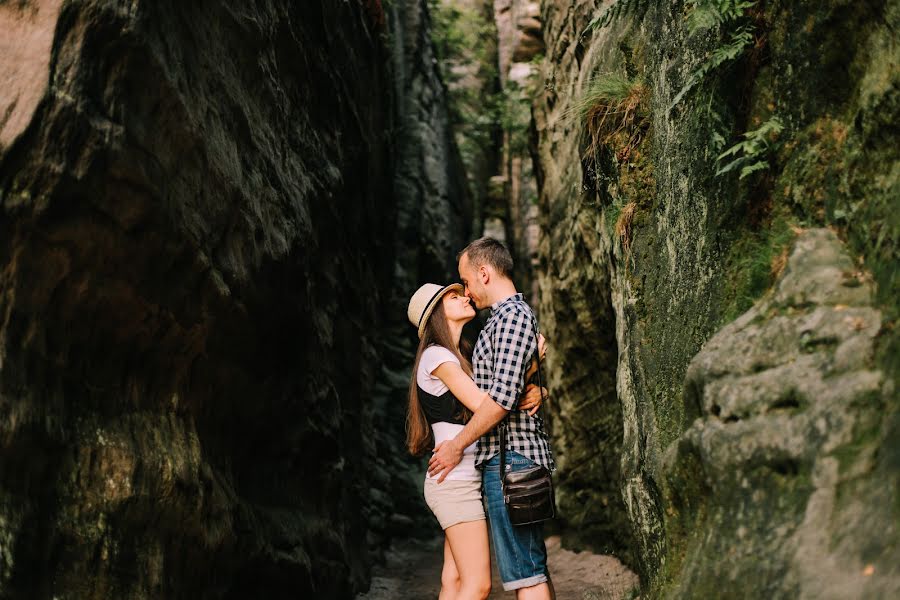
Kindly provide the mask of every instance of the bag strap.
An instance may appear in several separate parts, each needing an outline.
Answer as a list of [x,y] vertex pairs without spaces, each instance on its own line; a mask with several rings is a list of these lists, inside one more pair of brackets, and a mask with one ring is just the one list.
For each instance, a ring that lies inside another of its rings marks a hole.
[[[507,439],[509,414],[501,421],[499,426],[500,448],[500,473],[501,484],[504,484],[504,475],[506,471],[506,464],[505,460]],[[537,361],[537,366],[538,384],[541,395],[541,404],[539,408],[539,412],[543,411],[544,398],[543,389],[543,384],[539,343],[539,333],[536,321],[532,312],[532,321],[536,345],[535,350]]]

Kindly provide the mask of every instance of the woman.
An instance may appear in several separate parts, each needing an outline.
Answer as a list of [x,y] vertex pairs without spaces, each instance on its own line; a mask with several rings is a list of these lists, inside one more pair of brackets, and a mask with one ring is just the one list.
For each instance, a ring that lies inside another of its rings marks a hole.
[[[436,444],[456,436],[471,415],[488,396],[473,381],[468,347],[464,352],[460,347],[462,327],[475,317],[476,312],[459,283],[445,286],[425,284],[413,295],[408,308],[408,319],[417,328],[420,340],[410,385],[407,421],[407,444],[410,452],[417,456],[433,449]],[[464,451],[463,459],[441,484],[427,476],[424,485],[425,500],[445,532],[444,556],[439,600],[466,600],[487,598],[491,585],[488,533],[481,496],[481,473],[475,469],[475,443]],[[541,390],[532,384],[518,406],[518,410],[530,410],[532,415],[540,408]],[[544,355],[544,339],[539,337],[540,355]],[[527,380],[537,367],[534,361],[525,380]]]

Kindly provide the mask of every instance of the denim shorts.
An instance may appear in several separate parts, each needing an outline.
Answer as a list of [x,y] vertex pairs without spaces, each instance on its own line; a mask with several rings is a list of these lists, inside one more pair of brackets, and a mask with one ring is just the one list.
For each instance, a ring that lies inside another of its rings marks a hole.
[[[548,581],[547,554],[543,536],[543,523],[528,525],[514,526],[510,523],[503,497],[499,475],[499,453],[484,464],[482,489],[485,508],[488,518],[492,543],[504,591],[509,591],[533,586]],[[506,451],[506,462],[515,472],[536,465],[533,461],[516,452]]]

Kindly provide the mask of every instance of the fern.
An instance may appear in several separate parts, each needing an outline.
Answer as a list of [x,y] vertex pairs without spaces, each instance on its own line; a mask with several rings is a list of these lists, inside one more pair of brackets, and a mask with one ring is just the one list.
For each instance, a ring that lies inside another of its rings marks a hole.
[[727,140],[726,136],[730,136],[730,126],[725,117],[718,109],[715,101],[717,97],[714,93],[710,93],[707,102],[698,109],[702,111],[703,117],[701,121],[707,125],[710,138],[710,149],[717,154],[721,152],[725,146]]
[[720,154],[717,158],[717,162],[721,162],[726,158],[735,157],[731,161],[718,169],[715,176],[719,176],[734,170],[740,168],[740,180],[768,167],[767,156],[773,145],[773,141],[783,129],[783,125],[779,118],[773,116],[758,128],[743,134],[744,139]]
[[693,71],[685,84],[672,101],[671,108],[675,107],[694,87],[704,80],[708,74],[722,65],[735,60],[742,55],[746,47],[754,41],[751,27],[746,25],[733,32],[725,45],[717,47],[706,61]]
[[601,29],[610,25],[613,21],[618,20],[628,15],[641,17],[648,10],[651,0],[618,0],[602,13],[591,20],[588,25],[582,33],[583,36],[596,29]]
[[716,27],[726,28],[736,24],[736,29],[730,32],[725,43],[715,48],[707,59],[691,73],[682,89],[678,92],[670,105],[670,109],[678,105],[689,92],[705,79],[708,74],[725,64],[737,60],[754,41],[753,26],[746,23],[738,25],[739,21],[745,16],[747,10],[756,5],[756,0],[691,0],[689,5],[688,28],[691,34]]
[[688,28],[691,33],[707,29],[740,19],[748,9],[755,5],[756,0],[690,0],[689,7]]

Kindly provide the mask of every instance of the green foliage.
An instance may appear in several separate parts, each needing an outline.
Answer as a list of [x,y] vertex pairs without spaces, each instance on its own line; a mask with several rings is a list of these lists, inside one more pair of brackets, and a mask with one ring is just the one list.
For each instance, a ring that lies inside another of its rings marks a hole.
[[476,75],[479,81],[488,82],[496,80],[496,68],[492,54],[493,47],[489,41],[495,38],[493,23],[482,14],[472,9],[459,7],[436,0],[427,0],[431,22],[430,30],[442,79],[447,86],[450,117],[457,135],[457,141],[461,156],[468,172],[473,172],[473,166],[483,160],[485,149],[491,147],[498,124],[496,101],[492,91],[486,95],[479,86],[465,85],[462,79],[468,74]]
[[720,320],[722,324],[732,321],[751,308],[756,301],[770,288],[785,265],[788,251],[796,235],[795,226],[790,217],[778,211],[773,217],[769,226],[756,231],[745,231],[732,246],[727,257],[727,268],[728,278],[726,282],[723,311]]
[[618,74],[608,73],[590,80],[585,90],[572,104],[568,112],[569,115],[577,115],[583,122],[587,117],[590,111],[599,104],[607,104],[620,102],[628,96],[635,82]]
[[522,154],[526,152],[528,131],[531,118],[531,108],[533,96],[533,91],[527,86],[523,87],[514,81],[509,80],[501,92],[488,100],[488,109],[494,120],[509,136],[509,144],[511,152],[515,154]]
[[[510,79],[500,91],[488,86],[497,80],[497,67],[495,63],[496,33],[492,13],[459,6],[439,0],[427,0],[432,22],[431,32],[443,81],[447,84],[451,117],[463,161],[469,174],[477,171],[476,166],[484,162],[485,150],[493,147],[499,131],[507,132],[511,151],[520,154],[526,152],[532,100],[536,92],[536,81],[532,79],[522,86]],[[543,56],[539,55],[532,58],[533,72],[537,72]],[[483,82],[473,86],[473,81]]]
[[686,83],[672,101],[671,107],[673,108],[680,103],[684,96],[705,79],[708,74],[724,64],[734,61],[742,55],[747,47],[754,41],[751,26],[745,25],[730,34],[727,43],[715,48],[707,59],[690,74]]
[[601,29],[610,25],[613,21],[621,19],[627,16],[635,18],[641,18],[646,12],[652,0],[617,0],[614,4],[590,21],[582,34],[584,35],[596,29]]
[[688,28],[691,33],[736,21],[744,16],[745,12],[756,4],[756,0],[689,0]]
[[486,65],[492,63],[489,44],[484,43],[495,36],[492,23],[476,10],[444,3],[439,0],[428,0],[429,13],[431,17],[431,34],[445,83],[452,86],[460,77],[452,68],[458,64],[475,62]]
[[647,105],[649,91],[642,81],[610,73],[591,79],[583,93],[574,101],[565,116],[569,118],[577,116],[581,124],[590,136],[590,143],[585,151],[585,156],[594,156],[600,146],[615,141],[617,146],[614,150],[620,160],[626,159],[633,149],[640,141],[647,128],[649,111]]
[[725,146],[728,137],[730,137],[731,128],[720,108],[716,103],[717,95],[710,92],[706,103],[698,107],[698,116],[708,129],[711,149],[717,153],[721,152]]
[[716,27],[721,28],[727,39],[712,50],[708,58],[690,74],[685,84],[672,101],[671,108],[679,104],[686,94],[693,89],[706,78],[708,74],[726,64],[736,61],[754,41],[754,29],[751,24],[744,22],[747,11],[756,4],[756,0],[690,0],[688,17],[688,29],[692,34]]
[[758,128],[743,134],[743,140],[729,148],[717,157],[717,163],[731,157],[732,160],[717,170],[716,175],[718,176],[740,168],[740,180],[753,173],[768,168],[768,155],[772,147],[774,140],[783,129],[783,124],[777,117],[773,116]]

